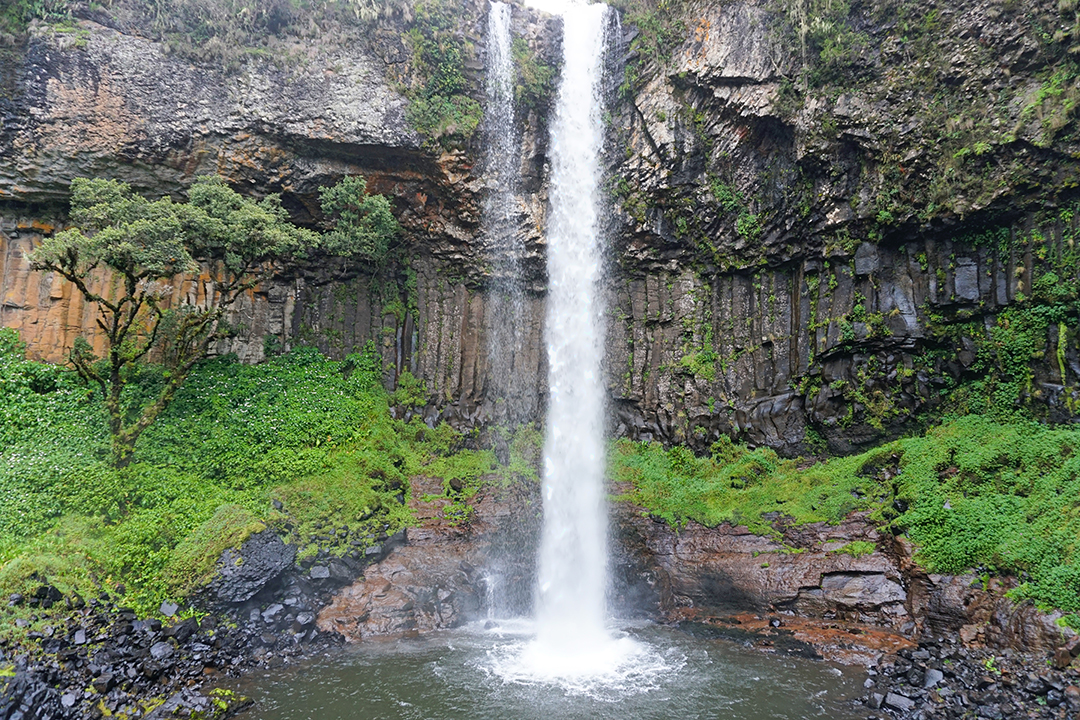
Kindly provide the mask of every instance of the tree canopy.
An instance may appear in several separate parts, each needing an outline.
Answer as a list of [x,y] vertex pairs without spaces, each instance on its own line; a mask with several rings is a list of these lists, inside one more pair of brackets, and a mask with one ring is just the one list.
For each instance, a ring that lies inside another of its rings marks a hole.
[[[324,234],[291,224],[277,194],[256,200],[240,196],[217,177],[201,177],[190,187],[189,200],[180,204],[167,197],[152,201],[134,193],[127,184],[113,180],[76,178],[71,185],[71,227],[44,240],[29,257],[34,268],[60,273],[101,310],[97,322],[107,341],[107,357],[99,359],[85,340],[78,340],[69,358],[81,377],[102,389],[113,442],[113,461],[118,467],[129,463],[136,440],[170,402],[196,362],[206,356],[213,343],[231,334],[224,321],[226,312],[245,292],[273,277],[281,268],[318,252],[357,259],[369,263],[382,261],[400,229],[384,196],[367,194],[365,180],[353,177],[322,191],[324,209],[333,219],[333,228]],[[132,407],[122,395],[134,367],[155,349],[165,369],[161,391],[155,398]],[[214,279],[199,302],[168,305],[174,291],[168,282],[182,274],[198,272],[201,263],[208,264]],[[99,268],[110,271],[118,281],[114,292],[97,293],[89,276]]]

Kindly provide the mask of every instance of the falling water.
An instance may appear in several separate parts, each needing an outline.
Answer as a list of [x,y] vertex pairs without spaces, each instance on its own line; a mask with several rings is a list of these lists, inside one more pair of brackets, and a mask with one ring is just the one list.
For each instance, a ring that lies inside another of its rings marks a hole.
[[549,284],[546,333],[550,388],[543,480],[544,521],[539,562],[537,594],[538,643],[553,655],[579,656],[582,649],[593,648],[606,639],[606,530],[603,485],[604,470],[601,307],[598,299],[601,259],[599,210],[600,156],[603,140],[601,81],[607,9],[606,5],[571,6],[564,12],[563,68],[551,132],[551,213],[548,226],[548,260]]
[[563,11],[563,66],[551,130],[550,212],[547,230],[548,294],[546,304],[546,336],[549,370],[549,395],[543,475],[543,524],[536,591],[535,635],[525,646],[514,642],[492,649],[493,672],[508,681],[527,683],[554,683],[572,694],[646,693],[658,678],[682,663],[607,626],[607,531],[604,487],[605,449],[603,434],[604,394],[601,367],[604,329],[600,285],[602,268],[600,183],[603,140],[605,38],[612,24],[607,5],[571,5]]
[[488,396],[494,400],[492,411],[496,420],[513,425],[523,422],[534,403],[525,402],[529,389],[521,372],[515,372],[515,360],[520,356],[525,339],[524,304],[521,261],[524,249],[515,219],[517,204],[515,194],[519,186],[520,160],[520,142],[516,131],[514,112],[514,70],[511,46],[511,6],[501,2],[491,2],[488,16],[486,70],[485,152],[485,177],[488,188],[484,206],[483,224],[492,250],[492,283],[489,294],[489,333],[488,350],[491,366]]

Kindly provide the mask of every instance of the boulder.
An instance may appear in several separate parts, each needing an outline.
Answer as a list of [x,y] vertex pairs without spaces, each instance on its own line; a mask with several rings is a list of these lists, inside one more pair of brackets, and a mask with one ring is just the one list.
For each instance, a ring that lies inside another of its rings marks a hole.
[[285,544],[274,532],[266,531],[251,536],[239,549],[227,549],[220,559],[218,573],[208,589],[219,602],[232,604],[246,602],[273,581],[277,580],[294,563],[296,556],[296,547]]

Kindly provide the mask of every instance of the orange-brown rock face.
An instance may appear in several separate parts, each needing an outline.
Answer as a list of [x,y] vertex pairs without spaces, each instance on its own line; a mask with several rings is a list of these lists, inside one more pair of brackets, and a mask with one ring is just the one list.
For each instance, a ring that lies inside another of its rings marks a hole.
[[[965,643],[1032,651],[1053,651],[1065,639],[1057,622],[1062,613],[1042,613],[1029,602],[1017,603],[1004,596],[1017,583],[1011,579],[996,580],[987,587],[974,576],[927,575],[912,559],[913,548],[906,540],[880,533],[864,514],[856,513],[834,526],[820,522],[791,528],[778,521],[776,539],[752,534],[745,528],[724,524],[710,529],[692,522],[678,531],[642,515],[639,508],[620,502],[612,510],[616,538],[616,564],[623,568],[623,576],[617,584],[629,596],[652,598],[654,610],[672,619],[699,619],[730,624],[732,617],[749,629],[760,626],[763,617],[788,617],[842,623],[841,629],[871,626],[913,637],[924,633],[931,636],[960,633]],[[886,653],[894,643],[887,634],[868,642],[830,633],[828,626],[794,623],[816,647],[832,646],[839,655],[875,647]],[[875,543],[874,553],[856,558],[839,551],[855,540]]]
[[532,553],[517,552],[519,546],[536,547],[529,539],[535,530],[536,509],[528,492],[491,490],[473,498],[471,520],[460,525],[448,520],[444,512],[450,501],[444,496],[425,502],[425,494],[442,493],[440,484],[429,479],[414,479],[409,502],[419,521],[419,526],[407,530],[407,543],[394,549],[384,560],[365,569],[364,578],[340,591],[317,618],[320,629],[339,633],[351,641],[380,636],[449,628],[478,618],[488,609],[488,572],[498,567],[506,586],[531,588]]
[[907,607],[906,581],[896,562],[883,552],[857,557],[838,551],[852,541],[880,542],[878,531],[861,515],[854,515],[835,527],[822,523],[794,528],[777,539],[754,535],[745,528],[724,524],[711,529],[692,522],[677,533],[666,525],[644,517],[625,504],[618,505],[616,524],[625,552],[652,560],[662,577],[662,607],[704,607],[717,611],[788,611],[805,617],[832,618],[896,628],[914,629]]
[[[9,220],[0,215],[0,326],[14,328],[28,345],[31,357],[52,362],[64,362],[76,338],[85,337],[100,356],[106,351],[105,339],[98,329],[99,310],[95,305],[86,303],[82,295],[72,284],[56,274],[32,270],[27,257],[44,232],[51,232],[53,228],[28,221]],[[229,322],[242,328],[241,334],[217,344],[216,353],[235,352],[243,361],[256,362],[264,358],[263,338],[268,335],[287,340],[288,321],[294,309],[296,295],[294,289],[284,282],[270,286],[257,288],[243,296],[230,311]],[[168,281],[172,291],[165,303],[172,308],[182,303],[203,304],[215,291],[212,270],[207,268],[197,276],[178,276]],[[88,285],[93,292],[109,299],[119,292],[112,276],[100,270],[92,276]]]
[[[376,43],[354,39],[295,48],[305,61],[289,68],[254,58],[232,73],[206,65],[196,66],[169,52],[166,45],[82,18],[77,47],[45,26],[35,28],[4,70],[0,98],[0,325],[17,328],[33,357],[63,362],[76,337],[86,336],[100,352],[95,313],[64,280],[31,270],[25,256],[37,242],[63,222],[69,182],[79,176],[117,178],[151,197],[171,194],[179,199],[196,175],[220,174],[238,190],[256,195],[277,191],[298,223],[318,223],[318,189],[348,175],[365,175],[370,191],[389,196],[403,228],[409,274],[397,270],[373,277],[369,268],[316,261],[245,297],[229,318],[238,335],[214,349],[253,363],[264,358],[264,346],[314,345],[337,358],[373,343],[383,357],[388,384],[407,369],[425,380],[432,397],[427,413],[471,424],[488,416],[488,332],[495,310],[484,294],[491,241],[480,230],[482,179],[477,174],[478,147],[437,152],[424,145],[405,117],[407,101],[398,84],[400,57],[407,56],[400,33],[387,29]],[[543,260],[538,248],[543,211],[540,172],[544,142],[534,126],[522,162],[531,179],[522,196],[522,231],[531,249],[525,261],[535,276]],[[542,300],[528,301],[526,343],[514,360],[514,372],[535,381],[527,390],[534,413],[540,400]],[[199,277],[175,278],[172,303],[187,302],[213,292],[210,269]],[[111,281],[104,273],[93,282],[108,295]]]

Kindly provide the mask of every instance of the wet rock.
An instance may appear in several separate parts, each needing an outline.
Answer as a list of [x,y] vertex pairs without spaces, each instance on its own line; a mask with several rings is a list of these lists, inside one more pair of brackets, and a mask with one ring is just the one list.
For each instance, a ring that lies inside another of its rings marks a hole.
[[5,684],[0,683],[0,717],[12,720],[52,720],[70,715],[64,709],[59,692],[52,688],[40,677],[32,674],[23,669],[18,669],[13,677],[7,679]]
[[[519,529],[523,523],[515,513],[528,517],[524,497],[509,499],[482,497],[475,501],[474,516],[468,527],[450,526],[442,509],[449,500],[441,496],[441,486],[434,481],[417,480],[410,501],[421,525],[410,530],[407,543],[403,532],[383,542],[385,557],[365,570],[362,578],[335,594],[331,603],[318,613],[317,624],[320,629],[354,641],[365,637],[454,627],[478,617],[486,587],[476,568],[490,566],[485,556],[487,547],[498,534],[510,528]],[[438,499],[425,502],[418,498],[437,495]],[[429,494],[424,482],[432,482]]]
[[32,597],[39,599],[49,599],[55,601],[62,599],[62,595],[58,589],[50,585],[41,585],[35,591]]
[[898,711],[905,712],[914,708],[916,703],[908,697],[896,693],[890,692],[884,697],[883,705]]
[[855,258],[855,272],[859,275],[869,275],[878,271],[880,265],[880,261],[876,245],[869,243],[861,243],[856,251]]
[[210,590],[218,601],[225,603],[241,603],[251,598],[270,583],[278,578],[294,563],[297,551],[294,546],[287,545],[273,532],[265,531],[251,536],[238,550],[229,549],[224,552],[219,563],[218,574],[210,585]]
[[976,301],[979,297],[978,268],[975,262],[969,258],[958,258],[954,279],[956,295],[963,300],[972,301]]
[[166,637],[171,637],[176,639],[178,643],[184,643],[196,633],[199,629],[198,621],[194,618],[188,618],[162,630],[162,635]]
[[358,573],[355,568],[346,558],[334,558],[327,564],[330,579],[336,583],[344,585],[353,581]]
[[114,676],[110,673],[104,673],[93,679],[91,685],[98,694],[103,695],[107,693],[111,690],[115,683]]
[[276,622],[284,610],[284,606],[282,604],[276,603],[271,605],[265,610],[261,614],[263,621],[268,624]]
[[234,715],[252,704],[251,700],[245,697],[225,692],[212,693],[212,698],[190,689],[185,689],[171,695],[164,703],[145,716],[145,720],[167,720],[175,718],[205,718],[209,720],[216,720]]
[[165,640],[151,645],[150,652],[151,657],[158,661],[165,660],[171,657],[175,654],[175,649],[173,645]]
[[931,668],[925,672],[922,684],[923,688],[933,688],[944,679],[944,674],[939,670]]

